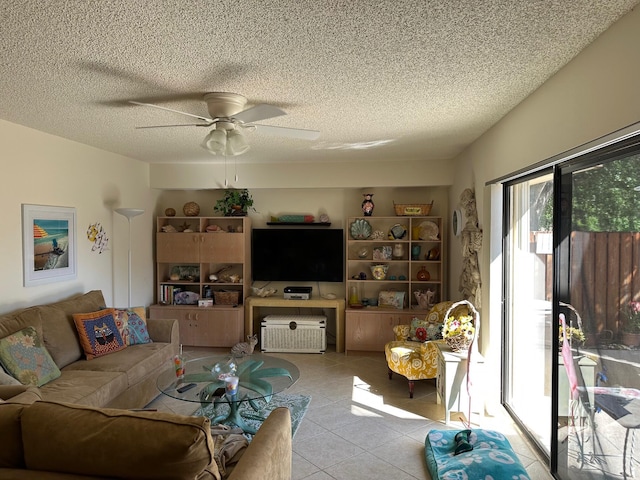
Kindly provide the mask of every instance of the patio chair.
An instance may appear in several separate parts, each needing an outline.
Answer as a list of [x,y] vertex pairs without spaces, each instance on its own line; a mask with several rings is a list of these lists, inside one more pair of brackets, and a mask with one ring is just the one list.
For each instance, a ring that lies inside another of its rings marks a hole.
[[[633,454],[635,443],[635,431],[640,428],[640,390],[632,388],[618,387],[606,387],[598,385],[591,387],[586,387],[579,363],[580,355],[574,355],[565,335],[562,344],[562,354],[572,396],[571,414],[576,439],[579,447],[580,463],[582,469],[586,460],[585,445],[588,440],[584,438],[585,428],[590,431],[592,443],[592,452],[588,459],[589,463],[597,463],[596,442],[602,452],[596,432],[595,414],[601,411],[607,414],[621,426],[625,428],[625,438],[622,452],[623,472],[623,479],[633,478],[633,463],[637,461]],[[582,428],[579,435],[575,427],[575,419],[579,416],[586,419],[587,425]],[[560,314],[560,322],[565,328],[565,321],[564,314]],[[576,314],[580,318],[574,308],[568,305]]]

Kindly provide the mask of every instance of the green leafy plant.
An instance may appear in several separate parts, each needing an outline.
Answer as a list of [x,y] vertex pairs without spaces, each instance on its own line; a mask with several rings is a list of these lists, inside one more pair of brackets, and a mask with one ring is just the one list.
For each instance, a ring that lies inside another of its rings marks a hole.
[[254,201],[248,189],[226,189],[222,198],[216,201],[214,209],[226,216],[242,216],[246,215],[249,209],[255,210],[253,206]]

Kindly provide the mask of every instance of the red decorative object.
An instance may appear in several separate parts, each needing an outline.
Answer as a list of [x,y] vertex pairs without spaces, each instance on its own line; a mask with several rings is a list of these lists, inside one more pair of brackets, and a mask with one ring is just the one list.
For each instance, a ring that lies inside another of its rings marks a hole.
[[430,278],[430,274],[428,270],[427,270],[425,266],[422,266],[420,270],[417,272],[416,276],[419,281],[428,281]]

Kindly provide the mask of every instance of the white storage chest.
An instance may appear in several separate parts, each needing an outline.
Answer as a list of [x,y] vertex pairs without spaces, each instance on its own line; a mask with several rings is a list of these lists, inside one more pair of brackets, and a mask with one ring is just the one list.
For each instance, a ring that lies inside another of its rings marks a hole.
[[268,315],[261,321],[261,351],[266,352],[322,353],[326,352],[326,317],[318,315]]

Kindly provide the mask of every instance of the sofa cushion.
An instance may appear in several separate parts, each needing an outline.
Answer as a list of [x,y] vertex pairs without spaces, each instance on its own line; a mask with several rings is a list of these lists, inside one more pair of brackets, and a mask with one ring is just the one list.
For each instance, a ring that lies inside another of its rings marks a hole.
[[7,402],[23,404],[29,404],[42,399],[39,388],[34,386],[21,385],[8,385],[0,386],[0,398]]
[[39,338],[34,327],[29,326],[4,338],[0,339],[0,364],[14,377],[24,384],[40,386],[60,376],[60,371]]
[[114,308],[114,316],[117,327],[124,341],[127,346],[132,345],[150,343],[151,339],[148,332],[146,318],[146,311],[145,307],[133,307],[128,309]]
[[69,404],[40,401],[24,409],[21,420],[25,462],[28,469],[64,472],[84,475],[97,474],[116,478],[139,479],[193,479],[205,469],[215,469],[214,451],[210,431],[210,419],[203,417],[194,417],[158,412],[133,412],[125,410],[85,407]]
[[40,387],[42,397],[46,400],[75,403],[92,406],[101,406],[107,404],[127,389],[129,385],[126,374],[119,372],[101,372],[70,370],[74,364],[62,369],[61,376],[52,382]]
[[126,348],[113,355],[108,355],[93,359],[89,361],[85,360],[80,360],[66,367],[62,371],[76,370],[100,372],[123,372],[127,377],[129,386],[134,385],[143,380],[153,371],[169,368],[170,364],[170,360],[173,355],[173,349],[171,344],[155,342],[150,344],[134,345]]
[[72,315],[79,335],[80,343],[86,356],[87,360],[110,354],[125,348],[126,346],[116,325],[113,309],[108,308],[99,311],[87,313],[75,313]]
[[0,338],[3,338],[24,328],[30,326],[34,326],[40,338],[43,339],[42,323],[39,309],[36,307],[31,307],[20,311],[16,314],[11,314],[0,316]]
[[0,404],[0,444],[3,448],[0,448],[0,468],[25,468],[24,458],[22,444],[22,438],[20,420],[20,416],[26,405],[8,402],[4,402]]
[[72,317],[72,313],[82,313],[100,310],[101,306],[105,304],[102,292],[97,289],[84,294],[76,295],[66,300],[52,304],[39,307],[44,341],[46,347],[59,368],[63,367],[81,358],[83,353],[75,325]]

